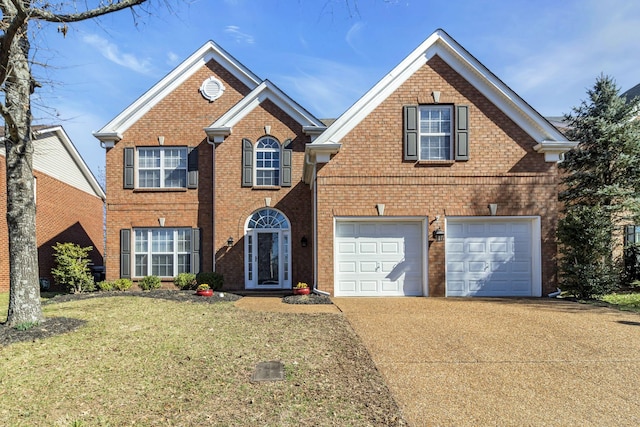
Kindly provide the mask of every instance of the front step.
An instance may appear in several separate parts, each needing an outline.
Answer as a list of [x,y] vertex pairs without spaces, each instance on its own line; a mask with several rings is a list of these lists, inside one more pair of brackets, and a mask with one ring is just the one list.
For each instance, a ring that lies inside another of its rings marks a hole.
[[245,297],[245,296],[258,297],[283,297],[293,295],[293,291],[291,289],[281,290],[283,289],[269,290],[249,290],[246,289],[242,290],[228,291],[231,293]]

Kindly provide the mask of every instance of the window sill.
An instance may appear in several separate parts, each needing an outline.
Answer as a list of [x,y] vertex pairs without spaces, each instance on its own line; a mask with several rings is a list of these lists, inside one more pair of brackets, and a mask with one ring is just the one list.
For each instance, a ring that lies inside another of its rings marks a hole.
[[456,162],[453,160],[420,160],[415,164],[418,166],[441,166],[445,167],[447,166],[451,166]]
[[279,186],[254,186],[253,185],[252,190],[279,190],[283,187]]
[[132,191],[135,193],[148,193],[167,192],[186,192],[188,188],[136,188]]

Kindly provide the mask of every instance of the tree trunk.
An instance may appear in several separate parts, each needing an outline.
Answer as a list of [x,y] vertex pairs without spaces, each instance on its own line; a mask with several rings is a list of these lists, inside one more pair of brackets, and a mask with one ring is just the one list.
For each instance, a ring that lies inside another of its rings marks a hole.
[[7,74],[5,100],[6,111],[5,120],[6,172],[7,196],[7,217],[9,244],[10,274],[10,295],[7,324],[13,326],[28,323],[40,322],[44,320],[41,309],[37,252],[34,181],[32,165],[33,153],[33,144],[31,138],[31,120],[30,99],[33,84],[28,59],[30,45],[27,33],[26,19],[10,45],[9,60],[9,69]]

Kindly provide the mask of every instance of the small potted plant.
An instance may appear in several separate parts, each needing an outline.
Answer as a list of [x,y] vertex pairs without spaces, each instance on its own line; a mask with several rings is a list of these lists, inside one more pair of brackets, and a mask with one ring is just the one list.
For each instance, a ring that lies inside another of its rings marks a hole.
[[201,284],[197,287],[196,292],[196,294],[200,296],[210,297],[213,295],[213,291],[208,284]]
[[298,282],[293,289],[293,290],[294,295],[306,295],[310,294],[310,289],[307,283],[302,282]]

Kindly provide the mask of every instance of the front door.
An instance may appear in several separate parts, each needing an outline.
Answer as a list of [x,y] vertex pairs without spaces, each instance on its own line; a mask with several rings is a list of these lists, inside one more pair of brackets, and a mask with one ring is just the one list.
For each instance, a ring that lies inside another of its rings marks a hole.
[[256,212],[248,219],[245,234],[245,288],[250,289],[284,289],[291,288],[290,255],[290,230],[287,218],[281,212],[268,208]]
[[257,272],[257,286],[267,286],[280,285],[280,273],[279,236],[279,232],[261,232],[257,231],[257,244],[255,261],[255,269]]

